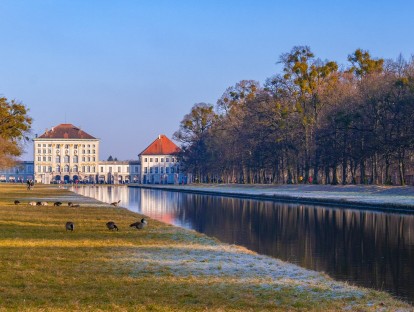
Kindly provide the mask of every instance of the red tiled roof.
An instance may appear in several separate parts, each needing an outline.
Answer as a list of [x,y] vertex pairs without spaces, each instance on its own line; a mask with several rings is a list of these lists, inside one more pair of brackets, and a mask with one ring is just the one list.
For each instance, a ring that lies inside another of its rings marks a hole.
[[157,139],[154,141],[142,152],[138,155],[169,155],[174,154],[180,151],[179,147],[168,138],[164,135],[159,135]]
[[66,139],[96,139],[96,138],[90,135],[79,128],[71,124],[60,124],[60,125],[53,127],[40,136],[38,137],[41,138]]

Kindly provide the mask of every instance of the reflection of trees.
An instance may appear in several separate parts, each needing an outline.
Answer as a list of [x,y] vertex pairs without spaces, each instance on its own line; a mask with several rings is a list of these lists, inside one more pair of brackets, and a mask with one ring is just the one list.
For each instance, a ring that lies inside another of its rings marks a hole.
[[80,187],[77,192],[87,196],[96,198],[107,203],[119,200],[133,211],[140,212],[152,217],[190,228],[214,237],[228,243],[242,245],[257,252],[292,262],[305,267],[325,272],[335,278],[346,280],[370,287],[389,290],[414,302],[414,226],[414,216],[398,214],[280,203],[214,196],[199,195],[144,189],[129,189],[122,187],[104,187],[100,188]]
[[191,224],[194,229],[229,243],[236,243],[258,252],[293,262],[305,267],[325,272],[334,277],[356,282],[366,286],[390,290],[399,295],[414,298],[414,268],[411,264],[414,259],[414,217],[410,215],[392,214],[376,212],[277,203],[243,199],[184,194],[182,194],[181,208],[176,210],[182,223]]

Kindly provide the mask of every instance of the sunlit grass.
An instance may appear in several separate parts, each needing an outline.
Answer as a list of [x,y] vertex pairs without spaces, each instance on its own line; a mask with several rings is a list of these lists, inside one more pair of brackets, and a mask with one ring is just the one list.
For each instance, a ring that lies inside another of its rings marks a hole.
[[[243,248],[223,244],[196,232],[173,227],[150,219],[149,226],[143,230],[130,229],[129,224],[139,220],[142,216],[122,208],[106,207],[95,207],[82,203],[80,196],[54,186],[37,186],[31,191],[27,191],[24,185],[0,184],[0,311],[176,311],[180,310],[191,311],[211,310],[216,311],[232,311],[341,310],[376,311],[380,309],[412,309],[406,304],[398,301],[383,293],[361,289],[334,282],[324,276],[299,269],[291,270],[291,266],[266,257],[259,257]],[[45,198],[59,198],[65,204],[59,207],[26,205],[30,201],[41,201]],[[121,231],[109,231],[104,224],[109,221],[115,221]],[[68,220],[75,222],[75,229],[72,233],[65,230],[65,224]],[[70,199],[82,204],[79,208],[68,207],[67,203]],[[15,198],[21,201],[21,205],[14,205]],[[294,272],[287,276],[283,272]]]

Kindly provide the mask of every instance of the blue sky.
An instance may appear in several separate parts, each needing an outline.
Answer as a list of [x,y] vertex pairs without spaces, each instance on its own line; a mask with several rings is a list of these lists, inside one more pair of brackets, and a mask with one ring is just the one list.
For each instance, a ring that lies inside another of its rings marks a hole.
[[[23,102],[30,110],[29,114],[34,118],[32,135],[41,134],[48,128],[65,122],[74,124],[92,135],[101,139],[101,160],[111,155],[123,160],[133,159],[161,133],[171,138],[182,119],[195,103],[204,102],[214,104],[227,88],[244,79],[254,79],[262,83],[281,69],[276,63],[281,53],[289,52],[294,45],[309,45],[318,58],[336,61],[346,66],[347,55],[359,48],[369,50],[372,56],[395,59],[401,52],[407,60],[414,52],[414,1],[401,1],[253,1],[108,1],[40,0],[36,1],[0,0],[0,95]],[[32,160],[32,150],[29,144],[23,159]]]

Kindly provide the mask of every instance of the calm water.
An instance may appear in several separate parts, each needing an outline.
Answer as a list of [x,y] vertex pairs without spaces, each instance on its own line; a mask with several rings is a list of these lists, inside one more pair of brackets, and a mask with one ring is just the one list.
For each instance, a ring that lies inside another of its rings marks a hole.
[[73,191],[109,203],[120,199],[123,207],[161,221],[201,232],[225,242],[244,246],[251,250],[297,264],[303,267],[325,272],[334,278],[364,286],[388,291],[397,296],[414,303],[414,215],[378,212],[297,204],[291,204],[216,196],[190,194],[157,190],[121,187],[93,187],[81,186]]

